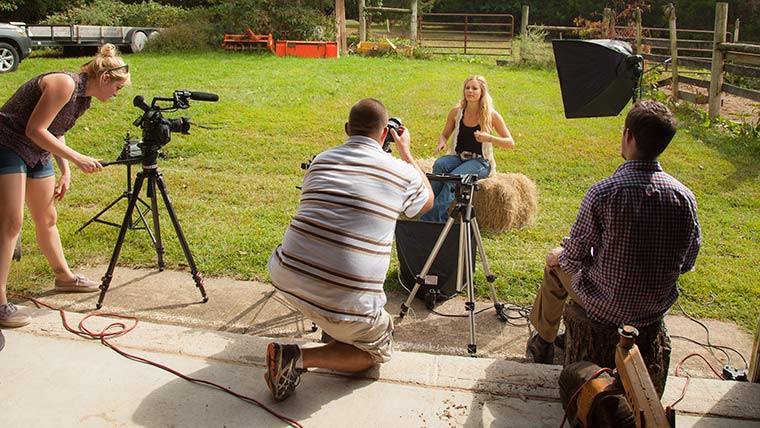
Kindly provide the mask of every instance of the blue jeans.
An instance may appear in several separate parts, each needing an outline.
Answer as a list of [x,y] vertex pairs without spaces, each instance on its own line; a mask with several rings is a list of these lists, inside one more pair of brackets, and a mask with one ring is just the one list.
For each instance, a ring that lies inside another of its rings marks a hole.
[[[487,177],[490,173],[490,165],[487,159],[483,158],[472,159],[464,161],[459,156],[453,155],[446,155],[437,159],[434,164],[433,169],[433,173],[445,173],[461,175],[473,174],[477,174],[479,179]],[[448,209],[454,198],[454,184],[431,180],[431,184],[435,195],[434,207],[429,211],[421,216],[419,220],[433,222],[445,222],[448,217]]]

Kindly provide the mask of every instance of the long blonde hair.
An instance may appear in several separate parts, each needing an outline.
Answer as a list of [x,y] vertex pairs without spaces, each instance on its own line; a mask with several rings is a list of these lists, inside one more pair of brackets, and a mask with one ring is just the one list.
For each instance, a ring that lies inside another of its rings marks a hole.
[[465,79],[463,86],[463,97],[459,105],[463,110],[467,107],[467,102],[464,96],[464,88],[466,87],[467,83],[473,80],[477,82],[481,89],[481,97],[479,103],[479,118],[478,122],[481,128],[481,131],[490,133],[492,129],[492,116],[491,116],[493,105],[493,101],[488,91],[488,86],[484,77],[480,75],[471,75]]
[[118,56],[118,48],[112,44],[105,44],[99,48],[98,52],[94,58],[81,66],[81,72],[87,73],[87,79],[100,79],[106,73],[117,80],[126,81],[130,81],[130,76],[127,65],[122,58]]

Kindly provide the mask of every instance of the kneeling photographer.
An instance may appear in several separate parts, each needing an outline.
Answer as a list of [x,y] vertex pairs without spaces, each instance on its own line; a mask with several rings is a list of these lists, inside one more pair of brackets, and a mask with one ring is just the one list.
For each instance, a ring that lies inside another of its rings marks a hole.
[[[383,285],[389,264],[396,221],[401,212],[411,217],[431,209],[434,199],[431,185],[411,154],[410,132],[397,121],[389,122],[387,111],[380,101],[368,98],[359,101],[351,108],[345,128],[348,138],[344,144],[321,153],[313,159],[304,178],[298,210],[285,233],[283,240],[270,257],[268,267],[273,285],[306,317],[313,321],[335,340],[325,345],[301,349],[298,345],[271,343],[267,347],[265,380],[274,398],[279,401],[288,397],[298,384],[300,375],[308,368],[326,368],[343,372],[360,372],[391,359],[393,319],[384,309],[386,301]],[[400,159],[395,158],[383,149],[388,134],[393,138]]]

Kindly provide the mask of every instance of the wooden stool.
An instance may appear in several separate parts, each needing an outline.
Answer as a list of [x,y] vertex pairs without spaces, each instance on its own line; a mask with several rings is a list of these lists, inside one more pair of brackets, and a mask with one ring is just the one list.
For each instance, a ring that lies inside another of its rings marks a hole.
[[[588,318],[584,309],[573,303],[567,303],[564,310],[565,336],[565,353],[564,366],[580,361],[589,361],[601,367],[615,368],[615,350],[619,340],[617,327],[600,324]],[[638,329],[639,335],[635,342],[639,349],[659,397],[662,397],[667,379],[671,352],[671,342],[664,321],[663,320]]]

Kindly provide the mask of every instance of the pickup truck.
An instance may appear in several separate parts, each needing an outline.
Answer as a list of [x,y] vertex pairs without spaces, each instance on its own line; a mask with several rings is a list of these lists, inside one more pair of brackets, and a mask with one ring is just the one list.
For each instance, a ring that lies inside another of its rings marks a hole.
[[25,30],[18,26],[7,23],[0,23],[0,73],[12,72],[16,70],[20,62],[31,54],[32,48],[32,43]]

